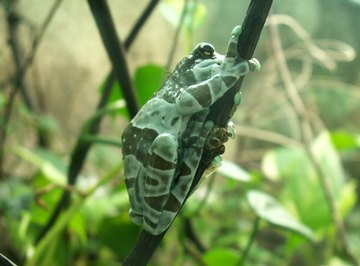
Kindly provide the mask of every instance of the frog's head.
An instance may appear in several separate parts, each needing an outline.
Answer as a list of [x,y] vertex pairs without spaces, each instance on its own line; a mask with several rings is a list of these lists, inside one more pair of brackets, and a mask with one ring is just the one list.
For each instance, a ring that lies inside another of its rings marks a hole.
[[191,85],[203,80],[208,79],[212,72],[211,70],[214,65],[220,65],[223,59],[223,55],[217,54],[213,45],[209,43],[202,42],[202,43],[197,44],[190,54],[179,62],[174,71],[172,77],[176,79],[176,82],[182,85]]
[[209,43],[204,42],[200,42],[202,43],[197,44],[195,48],[193,50],[191,54],[195,60],[199,60],[214,59],[216,56],[215,49],[213,45]]
[[214,75],[218,73],[220,69],[220,65],[223,63],[224,56],[216,52],[214,46],[208,43],[203,43],[198,44],[194,49],[190,55],[194,63],[192,67],[192,72],[194,76],[197,83],[204,81],[210,78]]
[[217,58],[219,54],[215,52],[215,49],[213,45],[209,43],[203,42],[198,44],[197,44],[190,54],[186,57],[182,59],[176,67],[176,70],[180,73],[185,73],[186,71],[193,70],[197,65],[201,63],[204,64],[209,65],[213,64],[217,62],[218,58]]

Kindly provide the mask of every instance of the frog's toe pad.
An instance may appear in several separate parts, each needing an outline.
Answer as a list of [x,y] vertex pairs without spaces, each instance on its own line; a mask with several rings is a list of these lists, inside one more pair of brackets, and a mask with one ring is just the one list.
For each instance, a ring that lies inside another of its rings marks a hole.
[[249,63],[249,67],[251,72],[256,72],[261,70],[261,66],[259,61],[255,58],[253,58],[248,61]]

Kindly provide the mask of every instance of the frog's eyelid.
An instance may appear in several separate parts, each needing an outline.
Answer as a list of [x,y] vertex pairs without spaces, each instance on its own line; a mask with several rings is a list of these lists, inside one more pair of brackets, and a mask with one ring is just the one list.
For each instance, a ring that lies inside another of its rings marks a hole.
[[207,43],[201,43],[198,48],[199,48],[199,50],[203,55],[208,56],[213,56],[215,53],[215,49],[211,44]]

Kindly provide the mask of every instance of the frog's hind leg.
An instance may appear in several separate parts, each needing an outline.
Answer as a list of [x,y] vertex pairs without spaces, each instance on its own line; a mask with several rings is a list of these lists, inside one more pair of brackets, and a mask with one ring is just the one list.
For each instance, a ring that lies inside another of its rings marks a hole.
[[[163,231],[168,228],[179,211],[189,193],[197,169],[203,153],[203,148],[208,134],[213,125],[213,123],[209,121],[204,124],[205,117],[201,116],[193,118],[195,119],[194,124],[190,127],[191,129],[188,136],[189,146],[185,148],[184,155],[182,159],[180,172],[172,188],[167,202],[162,211],[156,231]],[[195,141],[193,144],[191,140]]]
[[127,187],[128,191],[129,199],[132,206],[129,211],[130,217],[133,222],[140,225],[143,224],[143,198],[140,196],[143,195],[144,187],[144,177],[145,169],[142,164],[138,161],[134,155],[129,155],[124,158],[124,163],[125,167],[124,171],[126,176],[125,183]]
[[162,221],[159,221],[163,209],[169,197],[172,184],[174,182],[174,178],[178,156],[178,146],[177,139],[169,134],[165,133],[158,136],[154,141],[150,148],[150,156],[146,165],[147,173],[145,177],[144,196],[144,224],[145,230],[154,235],[159,234],[167,228],[162,228],[158,229],[158,224]]

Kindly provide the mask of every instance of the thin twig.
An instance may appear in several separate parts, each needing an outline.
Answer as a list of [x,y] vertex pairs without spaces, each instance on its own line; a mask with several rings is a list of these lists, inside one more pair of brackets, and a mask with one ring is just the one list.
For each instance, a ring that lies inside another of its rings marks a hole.
[[151,0],[147,7],[144,10],[142,14],[133,27],[127,38],[124,43],[124,47],[126,51],[127,50],[133,42],[147,20],[154,10],[157,5],[159,1],[160,0]]
[[0,265],[5,266],[17,266],[17,265],[5,256],[4,255],[0,253]]
[[[33,61],[38,47],[47,28],[54,16],[59,5],[62,0],[57,0],[54,4],[49,12],[38,33],[34,39],[32,43],[32,48],[30,53],[25,60],[24,65],[18,70],[14,81],[14,85],[13,89],[10,94],[7,102],[4,109],[4,113],[2,121],[0,128],[0,181],[3,177],[3,170],[4,152],[4,148],[6,140],[7,134],[7,130],[11,115],[15,97],[20,88],[25,76],[26,71]],[[9,11],[8,17],[9,25],[9,32],[10,38],[14,32],[11,27],[17,24],[17,17],[13,11]]]
[[206,249],[202,242],[200,240],[195,231],[189,218],[185,218],[184,221],[184,231],[185,235],[194,245],[197,249],[197,251],[201,253],[205,253],[206,251]]
[[185,0],[182,10],[179,22],[176,29],[172,44],[168,58],[167,62],[165,66],[165,70],[169,70],[170,68],[174,57],[178,42],[181,31],[184,21],[185,16],[189,7],[189,0]]
[[[20,19],[19,15],[14,12],[16,11],[10,11],[7,16],[8,27],[9,31],[9,43],[17,71],[16,73],[20,73],[22,70],[22,65],[21,58],[23,58],[23,54],[21,50],[21,46],[18,44],[20,43],[18,39],[18,31]],[[19,80],[19,89],[24,102],[26,107],[30,110],[33,110],[32,104],[30,99],[27,93],[28,90],[24,79],[20,79],[22,80]],[[9,9],[12,10],[14,9]]]
[[279,70],[281,76],[289,98],[297,113],[298,119],[300,120],[302,127],[302,133],[304,140],[304,148],[318,176],[324,192],[326,200],[330,210],[331,216],[336,227],[339,241],[340,240],[343,251],[349,260],[355,266],[360,265],[356,258],[352,253],[348,241],[344,222],[336,205],[334,197],[333,197],[328,179],[311,148],[311,144],[313,139],[313,131],[311,127],[311,122],[304,104],[299,94],[295,84],[291,76],[281,44],[278,28],[275,24],[270,23],[271,38],[271,42]]
[[[252,57],[262,29],[272,4],[272,0],[252,0],[249,6],[247,14],[244,21],[242,33],[239,37],[238,48],[239,53],[242,58],[249,59]],[[134,265],[139,266],[146,265],[149,261],[167,231],[167,230],[159,235],[151,235],[144,230],[143,229],[133,249],[123,263],[124,266]],[[230,118],[231,114],[234,96],[240,89],[242,80],[242,77],[239,82],[229,91],[210,109],[210,113],[207,119],[214,121],[215,125],[223,127],[227,124]],[[205,171],[208,167],[208,163],[200,163],[196,173],[189,193],[186,197],[189,197],[199,182]],[[207,158],[203,161],[210,162],[212,158]]]
[[43,37],[45,32],[53,18],[57,11],[62,1],[63,0],[56,0],[50,10],[39,31],[33,40],[30,52],[26,59],[21,72],[22,77],[17,77],[22,79],[25,74],[27,69],[32,63],[36,54],[36,52]]
[[244,265],[245,262],[248,257],[250,250],[259,230],[259,227],[261,219],[258,215],[255,220],[251,234],[249,240],[245,249],[238,264],[236,265],[240,266]]
[[[82,138],[83,131],[78,137],[77,141],[73,150],[68,171],[68,183],[74,186],[77,176],[82,168],[88,153],[91,147],[92,143],[87,141]],[[63,193],[47,223],[42,230],[36,239],[35,243],[38,243],[46,234],[53,225],[61,213],[61,210],[67,207],[69,201],[70,193],[66,189]],[[149,10],[153,11],[159,0],[152,0],[149,4],[138,20],[125,41],[124,47],[127,51],[131,46],[140,29],[140,27],[144,25],[145,21],[149,18],[150,14]],[[112,70],[105,81],[104,90],[97,106],[96,112],[104,108],[107,103],[114,84],[115,78],[114,72]],[[87,134],[96,135],[99,130],[99,126],[102,120],[102,116],[98,116],[97,118],[92,120],[88,127]]]
[[254,127],[242,125],[236,125],[235,129],[237,135],[244,136],[255,139],[280,145],[286,146],[299,147],[303,147],[302,143],[286,136],[272,131],[259,129]]

